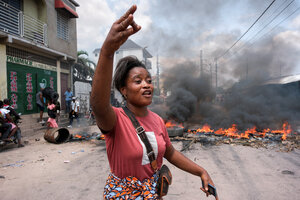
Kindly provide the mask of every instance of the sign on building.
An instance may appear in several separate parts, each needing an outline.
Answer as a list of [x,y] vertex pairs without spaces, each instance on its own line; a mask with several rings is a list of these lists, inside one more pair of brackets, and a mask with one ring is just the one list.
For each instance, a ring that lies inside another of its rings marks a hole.
[[7,69],[8,97],[10,98],[12,106],[19,112],[23,114],[29,114],[38,112],[36,104],[36,94],[41,88],[50,87],[57,91],[57,76],[56,67],[43,64],[23,59],[10,56],[7,56]]

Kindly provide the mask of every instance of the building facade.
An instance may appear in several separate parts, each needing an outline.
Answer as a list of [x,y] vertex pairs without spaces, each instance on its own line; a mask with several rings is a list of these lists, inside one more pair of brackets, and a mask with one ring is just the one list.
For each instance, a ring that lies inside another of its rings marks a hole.
[[73,0],[0,0],[0,67],[1,71],[0,76],[0,99],[9,98],[12,104],[19,113],[26,114],[37,113],[36,99],[35,95],[41,88],[50,87],[59,93],[61,104],[65,104],[63,96],[68,87],[72,88],[72,64],[76,61],[77,55],[77,45],[76,22],[77,15],[76,9],[79,5]]

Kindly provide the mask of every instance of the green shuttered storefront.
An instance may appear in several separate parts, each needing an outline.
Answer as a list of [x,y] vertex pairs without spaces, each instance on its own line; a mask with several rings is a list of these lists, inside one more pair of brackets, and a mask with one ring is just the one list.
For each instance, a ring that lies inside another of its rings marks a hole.
[[7,56],[7,74],[8,96],[11,101],[11,105],[13,105],[17,111],[23,114],[28,114],[35,113],[39,112],[36,103],[36,94],[40,89],[40,87],[50,87],[57,91],[57,76],[56,67],[43,64],[23,59],[10,56]]

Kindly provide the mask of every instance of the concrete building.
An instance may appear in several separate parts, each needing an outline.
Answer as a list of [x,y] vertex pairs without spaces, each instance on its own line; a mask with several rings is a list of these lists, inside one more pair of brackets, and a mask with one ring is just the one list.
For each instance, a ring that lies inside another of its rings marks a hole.
[[[152,64],[151,60],[148,59],[153,57],[152,56],[147,50],[146,47],[142,47],[137,44],[130,39],[128,39],[115,53],[114,58],[114,62],[113,71],[114,71],[117,64],[120,59],[127,56],[135,56],[141,61],[146,64],[147,69],[152,69]],[[100,53],[101,48],[94,49],[93,54],[96,56],[94,57],[98,57]]]
[[[113,73],[114,73],[116,66],[119,60],[124,57],[129,56],[135,56],[141,61],[145,64],[146,68],[151,72],[152,67],[152,63],[150,59],[153,56],[147,51],[146,47],[142,47],[137,44],[130,39],[129,39],[115,52],[114,59]],[[114,90],[113,89],[111,98],[113,102],[113,97],[116,98],[118,102],[122,102],[122,99],[123,101],[121,94],[116,90]],[[96,57],[98,57],[101,49],[97,48],[99,49],[95,49],[93,52]]]
[[79,5],[73,0],[0,0],[0,67],[1,71],[0,76],[0,99],[10,98],[17,111],[26,114],[37,113],[36,100],[35,94],[39,91],[40,87],[51,87],[59,93],[63,109],[64,107],[64,100],[63,95],[67,88],[72,86],[72,72],[71,65],[76,61],[77,55],[77,45],[76,22],[77,15],[76,9]]

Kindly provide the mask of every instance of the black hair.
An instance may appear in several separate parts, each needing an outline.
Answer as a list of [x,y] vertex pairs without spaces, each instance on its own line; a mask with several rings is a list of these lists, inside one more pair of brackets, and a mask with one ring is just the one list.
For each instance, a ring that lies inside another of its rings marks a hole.
[[121,88],[126,86],[126,81],[128,77],[129,72],[132,68],[137,67],[141,67],[147,70],[145,65],[134,56],[128,56],[119,60],[118,65],[117,63],[116,69],[114,74],[113,83],[115,88],[121,93]]
[[2,100],[0,100],[0,108],[2,108],[4,104]]
[[10,100],[6,98],[6,99],[3,100],[3,103],[9,105],[10,104]]

